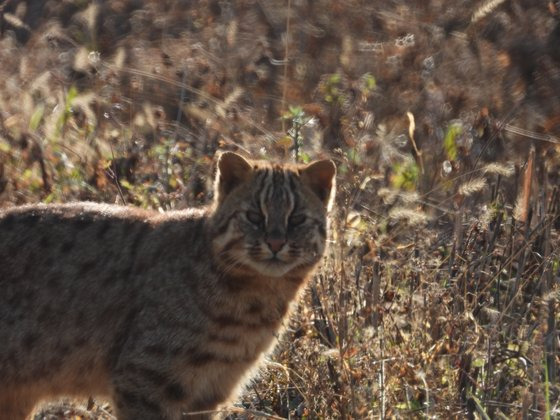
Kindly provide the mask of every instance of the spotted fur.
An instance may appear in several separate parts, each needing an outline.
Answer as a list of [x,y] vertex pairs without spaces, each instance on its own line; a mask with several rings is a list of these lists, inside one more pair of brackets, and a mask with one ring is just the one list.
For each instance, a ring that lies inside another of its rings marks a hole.
[[335,165],[330,161],[318,161],[306,166],[290,166],[251,161],[233,153],[224,153],[219,159],[215,187],[215,203],[206,209],[168,212],[164,214],[127,207],[89,203],[54,205],[39,204],[0,210],[0,419],[15,420],[27,417],[39,401],[63,395],[109,397],[113,402],[118,419],[179,419],[187,412],[213,410],[233,397],[262,356],[273,347],[290,308],[324,253],[327,233],[327,214],[334,191]]

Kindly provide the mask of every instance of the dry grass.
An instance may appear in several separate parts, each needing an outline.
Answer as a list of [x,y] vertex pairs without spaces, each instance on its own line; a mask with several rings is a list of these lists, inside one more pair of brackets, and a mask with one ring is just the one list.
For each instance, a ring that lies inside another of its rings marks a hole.
[[[239,402],[239,407],[286,418],[549,418],[558,416],[560,237],[559,149],[560,119],[557,45],[560,37],[558,4],[521,1],[457,2],[455,7],[433,0],[418,3],[350,1],[290,2],[290,31],[286,36],[287,2],[136,2],[124,0],[94,3],[81,1],[7,2],[0,4],[0,205],[79,200],[118,202],[163,209],[203,204],[211,199],[212,156],[217,149],[239,149],[264,158],[306,159],[324,154],[336,159],[339,169],[337,205],[330,251],[288,329],[281,346]],[[94,403],[89,408],[63,403],[47,408],[36,418],[110,418],[110,407]]]

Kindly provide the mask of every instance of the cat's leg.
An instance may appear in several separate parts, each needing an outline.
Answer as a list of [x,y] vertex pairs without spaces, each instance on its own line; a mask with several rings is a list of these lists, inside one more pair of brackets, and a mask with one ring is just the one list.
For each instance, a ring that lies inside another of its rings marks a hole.
[[154,359],[141,352],[128,352],[124,351],[121,355],[118,364],[112,371],[113,400],[116,406],[117,418],[121,420],[131,420],[135,419],[142,420],[177,420],[181,418],[181,407],[185,405],[187,397],[186,389],[175,379],[173,370],[162,358]]
[[181,419],[180,398],[184,398],[181,386],[166,377],[165,373],[148,366],[134,367],[134,370],[117,374],[113,379],[114,388],[113,399],[116,406],[117,418],[121,420],[177,420]]
[[119,383],[121,384],[116,386],[112,398],[114,402],[116,415],[117,419],[122,420],[132,420],[136,419],[143,420],[161,420],[172,419],[165,414],[165,409],[155,397],[147,390],[140,390],[132,386],[125,380]]
[[134,419],[143,420],[216,420],[225,417],[215,410],[224,397],[213,395],[210,389],[202,399],[190,401],[183,386],[166,375],[162,365],[156,365],[158,369],[148,366],[129,365],[129,370],[120,372],[113,377],[114,389],[113,400],[116,407],[116,417],[120,420],[130,420]]

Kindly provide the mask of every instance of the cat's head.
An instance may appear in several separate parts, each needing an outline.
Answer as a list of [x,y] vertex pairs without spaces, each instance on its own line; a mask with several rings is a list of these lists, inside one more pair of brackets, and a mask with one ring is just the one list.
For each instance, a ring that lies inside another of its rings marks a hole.
[[290,165],[248,160],[233,152],[226,152],[219,157],[215,185],[215,198],[213,220],[214,228],[213,251],[222,271],[234,273],[250,273],[271,277],[280,277],[292,272],[306,272],[315,266],[324,253],[327,236],[327,213],[334,197],[336,166],[331,160],[319,160],[306,165]]

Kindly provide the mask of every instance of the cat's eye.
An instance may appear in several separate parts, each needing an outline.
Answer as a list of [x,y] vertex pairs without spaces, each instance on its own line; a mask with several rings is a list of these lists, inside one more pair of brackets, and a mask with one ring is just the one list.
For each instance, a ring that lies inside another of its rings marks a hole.
[[298,226],[304,223],[306,219],[306,216],[303,214],[296,214],[291,216],[290,216],[288,221],[291,226]]
[[248,211],[246,214],[248,221],[256,225],[260,225],[263,221],[263,216],[261,213],[254,211]]

